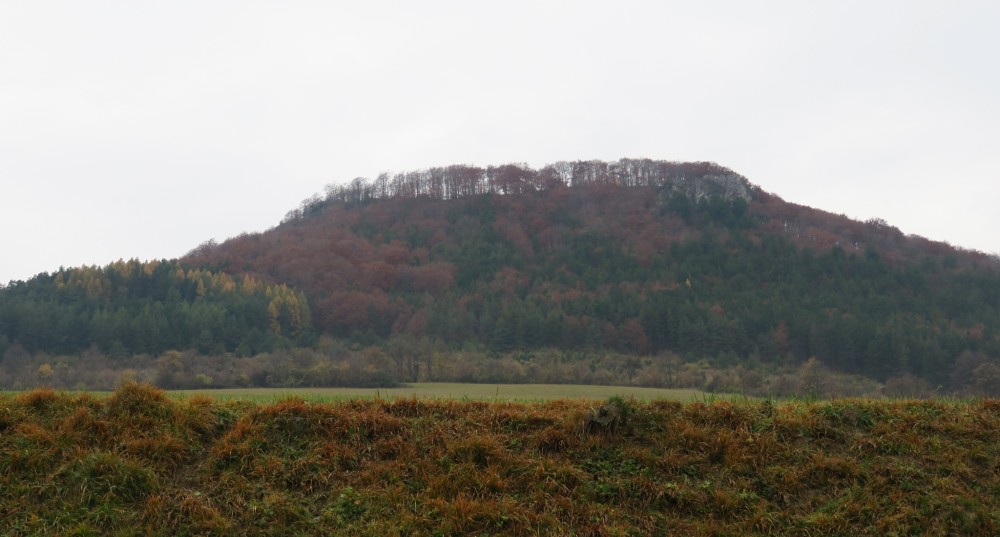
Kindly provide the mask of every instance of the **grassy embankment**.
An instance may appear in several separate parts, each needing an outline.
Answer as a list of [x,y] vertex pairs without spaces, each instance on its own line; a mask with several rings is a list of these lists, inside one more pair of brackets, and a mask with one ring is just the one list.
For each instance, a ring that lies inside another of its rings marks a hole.
[[616,400],[613,406],[623,410],[619,427],[586,426],[595,402],[565,400],[531,403],[376,398],[317,404],[294,398],[270,404],[191,397],[175,399],[147,386],[125,385],[106,399],[40,390],[0,399],[0,528],[10,535],[253,534],[441,535],[462,534],[640,535],[651,534],[736,535],[902,535],[921,534],[992,535],[1000,531],[1000,402],[842,400],[809,402],[732,401],[694,402]]

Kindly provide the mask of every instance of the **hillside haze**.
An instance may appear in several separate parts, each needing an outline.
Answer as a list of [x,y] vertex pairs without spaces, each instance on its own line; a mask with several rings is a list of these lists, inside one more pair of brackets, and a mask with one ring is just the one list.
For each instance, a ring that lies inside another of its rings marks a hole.
[[181,260],[119,261],[104,267],[64,268],[0,288],[0,386],[112,387],[125,379],[149,380],[164,387],[389,385],[411,381],[623,384],[776,394],[1000,394],[1000,282],[998,258],[903,233],[883,220],[859,221],[783,201],[734,171],[715,164],[624,159],[617,162],[560,162],[537,170],[514,164],[490,167],[454,166],[356,180],[307,199],[273,229],[200,245]]

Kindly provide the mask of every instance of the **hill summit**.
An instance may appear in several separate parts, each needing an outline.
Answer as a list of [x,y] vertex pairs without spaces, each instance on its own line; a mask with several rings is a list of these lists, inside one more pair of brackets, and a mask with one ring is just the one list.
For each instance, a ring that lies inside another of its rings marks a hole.
[[600,349],[647,357],[675,353],[685,360],[707,359],[715,364],[804,363],[812,357],[833,370],[884,380],[910,374],[937,386],[950,385],[959,355],[975,354],[977,364],[1000,352],[994,326],[999,326],[997,258],[906,234],[878,218],[863,222],[786,202],[733,171],[713,163],[679,163],[626,158],[616,162],[561,162],[535,170],[523,165],[444,167],[357,180],[306,200],[275,229],[195,250],[184,261],[228,271],[244,271],[307,291],[318,331],[369,343],[401,337],[428,338],[455,349],[472,342],[495,352]]

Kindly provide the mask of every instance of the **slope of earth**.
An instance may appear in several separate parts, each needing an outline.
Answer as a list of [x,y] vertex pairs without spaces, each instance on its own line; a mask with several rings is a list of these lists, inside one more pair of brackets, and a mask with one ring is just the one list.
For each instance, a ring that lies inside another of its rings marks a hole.
[[130,384],[101,400],[39,390],[0,401],[0,525],[9,535],[274,535],[278,534],[405,535],[479,534],[610,535],[684,534],[689,535],[995,535],[1000,529],[1000,405],[994,399],[970,402],[849,400],[805,402],[690,403],[609,400],[598,413],[587,402],[507,403],[404,400],[373,400],[315,405],[293,398],[270,405],[219,402],[206,398],[174,400],[149,386]]

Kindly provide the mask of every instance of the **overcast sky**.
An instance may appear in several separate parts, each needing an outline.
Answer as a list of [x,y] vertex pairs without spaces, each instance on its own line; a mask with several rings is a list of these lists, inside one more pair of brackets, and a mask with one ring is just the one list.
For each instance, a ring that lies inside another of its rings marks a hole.
[[906,232],[989,252],[1000,252],[1000,67],[1000,1],[589,2],[403,2],[212,2],[0,1],[0,283],[80,264],[104,264],[120,258],[175,258],[210,238],[220,241],[245,231],[263,231],[327,184],[438,165],[525,162],[537,167],[560,160],[636,158],[717,161],[787,200],[862,219],[881,217]]

